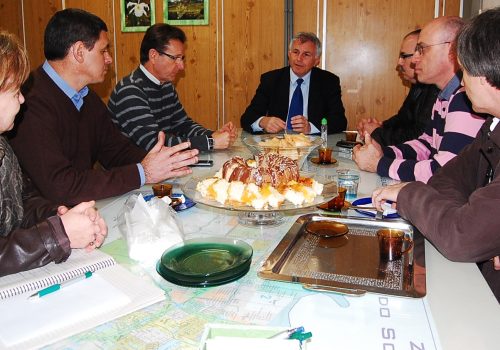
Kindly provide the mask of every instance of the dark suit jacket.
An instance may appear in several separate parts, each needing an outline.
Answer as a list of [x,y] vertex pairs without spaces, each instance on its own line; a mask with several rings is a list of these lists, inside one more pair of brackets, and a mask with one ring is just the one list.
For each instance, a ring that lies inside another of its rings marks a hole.
[[382,146],[396,145],[418,138],[424,132],[427,125],[431,119],[433,106],[440,91],[434,84],[427,84],[417,83],[412,86],[403,104],[397,114],[383,122],[382,126],[374,130],[370,135]]
[[[311,72],[308,105],[308,118],[320,131],[322,118],[327,118],[328,124],[328,134],[340,132],[346,129],[347,123],[341,97],[340,79],[332,73],[315,67]],[[241,126],[248,132],[253,133],[251,126],[256,120],[262,116],[269,115],[279,117],[285,121],[288,113],[290,77],[290,68],[289,66],[262,74],[260,84],[257,89],[254,97],[244,113],[241,117]]]

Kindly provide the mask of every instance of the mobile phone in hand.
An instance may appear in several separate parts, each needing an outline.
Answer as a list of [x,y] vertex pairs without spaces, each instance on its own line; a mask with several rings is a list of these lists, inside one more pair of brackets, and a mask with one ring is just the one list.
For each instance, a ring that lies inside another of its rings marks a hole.
[[212,167],[213,165],[213,160],[199,160],[197,163],[189,165],[191,166],[189,167]]

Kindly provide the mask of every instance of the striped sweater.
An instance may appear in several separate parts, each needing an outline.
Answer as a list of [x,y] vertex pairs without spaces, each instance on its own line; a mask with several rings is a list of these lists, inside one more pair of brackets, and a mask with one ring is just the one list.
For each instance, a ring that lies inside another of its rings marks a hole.
[[455,75],[440,93],[433,107],[431,121],[422,135],[415,139],[396,146],[383,147],[383,156],[380,160],[377,167],[377,173],[382,176],[404,181],[421,181],[426,183],[436,171],[454,157],[467,145],[473,141],[485,119],[480,116],[474,114],[469,100],[460,84],[460,77]]
[[160,85],[155,83],[147,77],[141,69],[137,69],[121,80],[114,89],[108,103],[108,108],[111,113],[113,122],[118,125],[124,135],[128,137],[140,147],[148,151],[156,144],[159,131],[164,131],[166,135],[165,146],[172,146],[185,141],[191,141],[191,147],[204,151],[209,150],[208,138],[213,132],[196,123],[188,116],[179,100],[174,86],[170,82]]

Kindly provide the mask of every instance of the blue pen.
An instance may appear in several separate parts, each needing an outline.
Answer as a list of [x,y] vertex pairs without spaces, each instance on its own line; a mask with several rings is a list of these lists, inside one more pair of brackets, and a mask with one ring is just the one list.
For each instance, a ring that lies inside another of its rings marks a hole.
[[39,298],[57,291],[64,287],[68,287],[67,286],[82,280],[84,280],[91,277],[93,273],[91,271],[87,271],[82,275],[80,275],[74,278],[61,283],[52,285],[37,292],[30,296],[29,297],[28,299]]

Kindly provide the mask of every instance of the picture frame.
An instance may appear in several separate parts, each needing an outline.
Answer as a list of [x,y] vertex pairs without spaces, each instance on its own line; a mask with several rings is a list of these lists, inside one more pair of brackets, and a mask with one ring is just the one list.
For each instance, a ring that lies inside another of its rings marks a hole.
[[155,0],[120,0],[121,14],[121,28],[122,32],[145,32],[151,25],[155,24]]
[[164,0],[163,4],[164,22],[173,25],[209,25],[209,0]]

